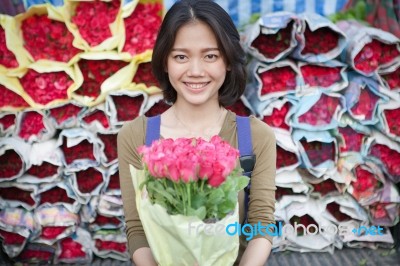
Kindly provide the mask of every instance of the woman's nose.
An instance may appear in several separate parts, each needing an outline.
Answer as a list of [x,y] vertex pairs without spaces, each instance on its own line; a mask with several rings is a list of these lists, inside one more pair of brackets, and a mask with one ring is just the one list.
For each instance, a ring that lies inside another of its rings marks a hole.
[[204,76],[204,67],[201,61],[199,60],[191,60],[189,64],[188,73],[187,71],[188,76]]

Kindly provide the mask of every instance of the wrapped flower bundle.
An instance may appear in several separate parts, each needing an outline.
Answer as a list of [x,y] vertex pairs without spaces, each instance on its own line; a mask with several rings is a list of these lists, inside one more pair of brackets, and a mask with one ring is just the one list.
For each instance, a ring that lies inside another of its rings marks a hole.
[[[195,139],[181,138],[175,140],[165,139],[155,142],[149,147],[143,146],[138,149],[144,164],[144,171],[138,171],[131,166],[132,177],[135,186],[137,207],[150,246],[157,262],[163,265],[173,265],[180,264],[191,265],[195,263],[202,265],[230,265],[235,261],[239,245],[238,238],[230,236],[224,232],[214,235],[204,231],[204,226],[208,223],[217,223],[223,226],[238,221],[238,192],[248,184],[249,178],[241,175],[241,169],[236,165],[238,160],[239,152],[218,136],[214,136],[209,142],[199,138]],[[168,240],[162,243],[158,241],[160,237]],[[176,243],[172,246],[164,243],[172,243]],[[194,223],[199,225],[194,230]],[[172,254],[183,254],[178,257]]]

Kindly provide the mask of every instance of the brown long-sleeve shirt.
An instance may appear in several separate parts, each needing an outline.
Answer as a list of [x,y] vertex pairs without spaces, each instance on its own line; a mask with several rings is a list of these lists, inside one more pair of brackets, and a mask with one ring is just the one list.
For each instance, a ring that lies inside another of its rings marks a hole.
[[[275,198],[276,150],[276,143],[275,136],[271,128],[266,124],[253,116],[251,116],[250,120],[253,148],[253,152],[256,157],[256,162],[252,174],[250,195],[248,213],[248,223],[253,225],[260,221],[263,226],[274,222]],[[118,154],[120,183],[122,195],[126,226],[126,233],[128,241],[129,252],[131,256],[138,248],[145,247],[149,247],[136,207],[135,197],[135,193],[128,164],[132,164],[136,169],[142,169],[141,159],[136,149],[145,143],[146,127],[147,117],[141,116],[124,124],[118,135]],[[234,147],[238,147],[237,141],[236,118],[234,113],[229,111],[225,119],[219,135]],[[239,209],[240,223],[244,218],[244,191],[240,191],[238,200],[239,202]],[[238,260],[243,253],[246,246],[245,238],[242,234]],[[268,235],[264,236],[257,234],[254,238],[264,237],[272,243],[272,236]]]

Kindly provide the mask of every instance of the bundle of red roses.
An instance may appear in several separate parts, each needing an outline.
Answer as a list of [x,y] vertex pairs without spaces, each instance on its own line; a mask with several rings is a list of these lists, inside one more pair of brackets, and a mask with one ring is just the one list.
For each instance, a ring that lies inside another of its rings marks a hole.
[[238,115],[243,116],[248,116],[252,114],[252,112],[244,103],[242,99],[238,99],[234,104],[227,107],[227,109],[233,112]]
[[288,195],[295,195],[296,193],[295,194],[291,188],[280,187],[278,185],[275,193],[275,198],[278,202],[283,196]]
[[52,108],[49,110],[50,114],[50,116],[54,118],[56,122],[57,125],[60,126],[66,121],[70,119],[77,119],[78,115],[82,110],[82,107],[76,105],[72,103],[68,103],[61,106]]
[[34,192],[31,190],[25,190],[15,186],[10,186],[6,187],[0,187],[0,196],[3,200],[8,201],[6,200],[13,201],[17,201],[25,204],[29,206],[33,207],[36,203],[35,199],[32,196]]
[[96,160],[93,151],[94,153],[94,148],[92,143],[91,143],[87,140],[83,140],[79,143],[76,145],[69,147],[67,145],[67,138],[63,136],[63,140],[61,148],[64,154],[66,164],[68,165],[72,164],[75,160],[83,159]]
[[7,231],[0,229],[0,236],[3,240],[3,245],[23,245],[27,238],[17,233]]
[[1,135],[9,129],[10,129],[11,126],[15,125],[15,118],[16,118],[15,114],[5,114],[4,116],[0,117],[0,135]]
[[337,47],[338,45],[340,35],[328,27],[321,27],[313,31],[312,32],[310,28],[306,23],[306,27],[304,31],[305,45],[301,53],[302,55],[309,54],[324,54],[329,52]]
[[380,98],[375,94],[366,86],[364,89],[362,89],[357,102],[350,109],[352,114],[356,117],[360,117],[360,119],[371,120],[373,117],[374,112],[376,108],[376,105]]
[[105,227],[109,228],[110,226],[114,228],[117,228],[121,226],[122,224],[121,220],[115,217],[110,217],[99,214],[97,214],[95,221],[90,225],[96,225],[100,227]]
[[115,106],[116,110],[116,117],[117,121],[123,122],[124,121],[128,121],[133,119],[140,115],[140,111],[141,111],[144,100],[144,95],[140,94],[134,97],[133,97],[126,95],[112,95],[111,98]]
[[21,84],[28,95],[32,98],[34,102],[45,105],[55,100],[62,99],[68,99],[68,95],[67,91],[70,86],[74,83],[68,74],[62,71],[46,73],[40,73],[32,69],[28,69],[27,73],[20,79]]
[[144,52],[147,50],[153,49],[155,42],[158,30],[161,24],[162,16],[162,4],[157,2],[158,3],[138,3],[133,12],[130,16],[124,18],[125,28],[125,42],[122,51],[129,52],[133,56]]
[[55,250],[54,247],[52,247],[48,245],[45,246],[41,244],[31,244],[30,242],[30,244],[26,246],[22,252],[18,255],[17,260],[21,262],[33,264],[51,264],[53,260]]
[[0,109],[3,110],[13,108],[24,108],[29,106],[29,105],[20,95],[9,89],[1,84],[0,85],[0,93],[3,97],[0,97]]
[[22,160],[20,156],[16,151],[12,149],[7,149],[4,153],[0,155],[0,180],[4,178],[9,178],[18,175],[24,165]]
[[165,111],[171,107],[171,106],[167,104],[161,98],[160,100],[154,103],[145,113],[145,115],[149,117],[162,114]]
[[328,125],[330,124],[337,109],[339,105],[339,97],[332,97],[322,94],[318,101],[305,113],[298,117],[298,122],[303,123],[309,124],[315,126]]
[[378,180],[377,176],[367,168],[363,167],[360,165],[353,169],[354,174],[357,178],[356,181],[352,182],[353,191],[351,193],[356,200],[360,202],[364,199],[367,199],[373,196],[377,191],[377,190],[383,186],[382,182]]
[[41,193],[40,194],[40,201],[39,205],[41,205],[47,203],[51,204],[60,203],[65,203],[70,204],[74,203],[74,199],[70,198],[67,194],[66,190],[58,186],[56,186],[52,188]]
[[160,87],[158,82],[152,73],[151,64],[150,62],[145,62],[147,63],[140,63],[138,66],[138,68],[134,76],[132,81],[138,84],[141,83],[145,84],[147,88],[148,87],[154,86],[159,87]]
[[43,226],[42,229],[41,233],[39,237],[44,239],[48,239],[49,240],[57,238],[57,236],[63,233],[68,227],[66,226]]
[[335,146],[334,142],[325,142],[315,141],[307,142],[307,140],[303,138],[300,141],[304,149],[311,164],[311,165],[315,167],[328,160],[334,161],[335,159]]
[[277,145],[277,150],[276,168],[279,169],[281,168],[290,166],[295,164],[299,162],[297,155],[294,153],[286,150]]
[[318,87],[327,88],[334,84],[339,82],[342,80],[341,73],[342,67],[332,67],[320,65],[307,64],[300,66],[300,70],[303,78],[306,85],[313,87]]
[[33,136],[38,136],[43,132],[46,130],[45,123],[44,125],[43,119],[44,119],[43,115],[37,112],[33,111],[29,111],[24,113],[19,126],[20,127],[19,131],[18,136],[26,140],[28,140]]
[[400,56],[400,52],[397,44],[387,44],[381,41],[376,39],[372,39],[372,41],[366,44],[361,50],[354,58],[354,63],[355,69],[363,73],[369,74],[377,70],[380,65],[388,64]]
[[109,182],[106,190],[120,190],[119,173],[117,170],[116,172],[109,176]]
[[277,92],[294,91],[296,87],[296,76],[297,74],[291,66],[283,66],[281,67],[277,67],[262,71],[258,71],[258,76],[261,82],[260,96],[266,95],[270,93]]
[[28,174],[35,177],[39,178],[44,178],[56,175],[58,172],[59,166],[46,162],[44,162],[40,165],[33,165],[25,172]]
[[272,114],[268,115],[269,116],[264,116],[262,120],[269,125],[273,127],[280,128],[287,130],[290,130],[290,126],[286,123],[286,117],[289,111],[291,106],[291,102],[286,102],[280,109],[276,108],[273,109]]
[[60,250],[60,255],[58,257],[59,260],[63,260],[67,261],[74,260],[78,261],[79,259],[86,258],[87,255],[83,249],[83,247],[80,243],[76,241],[71,237],[68,237],[61,240],[60,240],[59,244],[61,251]]
[[96,110],[94,111],[89,113],[84,116],[83,116],[82,120],[88,125],[92,124],[95,121],[99,122],[105,130],[110,128],[110,126],[107,115],[101,110]]
[[[308,225],[313,225],[311,224],[318,226],[318,224],[310,215],[306,214],[300,217],[295,215],[290,219],[290,224],[295,227],[295,223],[303,225],[307,228]],[[297,236],[301,236],[305,234],[305,233],[302,227],[300,225],[297,229]],[[315,227],[309,227],[309,232],[312,233],[318,233],[315,231]]]
[[85,41],[92,47],[96,46],[113,36],[109,25],[117,19],[117,15],[120,9],[120,0],[114,0],[112,1],[82,1],[78,2],[73,13],[71,20],[78,28],[80,34]]
[[319,183],[313,184],[312,183],[313,188],[313,192],[317,192],[322,196],[324,196],[332,192],[338,191],[335,181],[331,180],[333,179],[328,179]]
[[326,207],[326,208],[330,214],[332,214],[337,221],[340,222],[351,220],[351,217],[344,213],[340,211],[340,205],[335,202],[330,202]]
[[388,129],[390,133],[400,137],[400,126],[398,120],[398,119],[400,116],[400,108],[396,109],[388,109],[384,110],[384,114],[388,128]]
[[71,32],[67,29],[66,25],[62,22],[50,19],[46,14],[42,15],[34,15],[22,21],[21,29],[24,41],[24,47],[31,55],[35,61],[42,59],[64,62],[69,62],[74,56],[80,52],[77,48],[75,48],[72,44],[74,38]]
[[400,89],[400,66],[397,70],[389,73],[379,75],[386,81],[387,85],[387,87],[391,90],[396,90]]
[[6,67],[7,68],[15,68],[19,66],[19,64],[14,54],[9,50],[8,49],[6,43],[6,36],[5,31],[1,25],[0,28],[0,65],[2,65]]
[[79,191],[84,194],[87,194],[92,192],[101,185],[103,184],[103,174],[91,166],[90,168],[76,172],[76,180]]
[[105,162],[106,164],[111,163],[115,160],[116,160],[118,155],[117,152],[117,134],[103,134],[99,133],[98,136],[104,145],[104,150],[103,150],[106,157],[106,161]]
[[101,251],[113,251],[121,253],[123,253],[127,251],[127,244],[113,241],[109,241],[97,239],[95,241],[95,245],[98,250]]
[[339,127],[338,129],[340,134],[343,138],[343,141],[340,146],[340,152],[360,152],[361,150],[362,143],[365,136],[364,134],[358,132],[349,126],[345,126],[347,127]]
[[389,174],[395,177],[399,178],[400,176],[400,152],[397,151],[387,146],[382,144],[374,143],[370,149],[370,150],[369,154],[379,159],[381,162],[385,167]]

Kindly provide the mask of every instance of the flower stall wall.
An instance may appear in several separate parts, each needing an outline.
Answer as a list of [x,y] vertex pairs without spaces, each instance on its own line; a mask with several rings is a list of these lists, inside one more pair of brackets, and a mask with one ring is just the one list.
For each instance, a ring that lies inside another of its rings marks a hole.
[[[89,263],[94,256],[128,261],[117,159],[116,136],[123,123],[141,115],[154,116],[167,109],[157,82],[152,75],[150,63],[153,45],[162,19],[162,3],[155,1],[132,1],[125,5],[118,1],[89,1],[65,0],[63,6],[37,5],[16,17],[0,16],[0,212],[0,237],[3,249],[9,257],[21,262]],[[334,252],[334,248],[391,246],[394,239],[387,228],[398,223],[400,198],[398,188],[400,177],[400,131],[397,119],[400,113],[400,40],[389,33],[346,20],[335,24],[318,15],[275,12],[265,15],[241,32],[243,45],[248,55],[248,80],[245,95],[229,109],[240,115],[255,115],[274,129],[277,138],[276,219],[284,223],[357,226],[364,225],[382,225],[385,229],[383,235],[378,238],[348,234],[328,237],[322,234],[306,235],[300,230],[293,236],[274,237],[273,250],[318,251]]]

